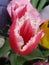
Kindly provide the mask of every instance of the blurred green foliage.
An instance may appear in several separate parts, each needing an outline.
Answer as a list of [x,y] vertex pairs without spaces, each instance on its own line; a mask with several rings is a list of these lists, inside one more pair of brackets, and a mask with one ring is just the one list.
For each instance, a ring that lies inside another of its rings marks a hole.
[[47,0],[30,0],[31,4],[40,12],[44,6],[46,4]]

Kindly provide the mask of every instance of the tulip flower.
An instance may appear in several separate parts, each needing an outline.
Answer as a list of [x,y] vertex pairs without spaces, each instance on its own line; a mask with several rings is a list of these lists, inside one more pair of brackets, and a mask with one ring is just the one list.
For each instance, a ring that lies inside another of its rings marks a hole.
[[44,36],[40,41],[41,42],[39,42],[41,46],[47,49],[49,49],[49,20],[48,20],[40,26],[40,30],[41,28],[43,30],[45,35]]
[[[37,46],[39,42],[39,40],[43,37],[43,33],[44,34],[42,30],[39,29],[39,25],[41,24],[40,21],[41,23],[41,18],[39,17],[39,13],[37,12],[35,8],[34,9],[28,0],[19,0],[21,1],[17,0],[12,0],[14,1],[11,1],[7,8],[8,11],[10,15],[12,20],[12,24],[10,28],[9,41],[10,39],[10,45],[12,49],[13,51],[14,49],[14,52],[18,53],[20,55],[26,55],[33,51]],[[10,9],[9,7],[10,5]]]

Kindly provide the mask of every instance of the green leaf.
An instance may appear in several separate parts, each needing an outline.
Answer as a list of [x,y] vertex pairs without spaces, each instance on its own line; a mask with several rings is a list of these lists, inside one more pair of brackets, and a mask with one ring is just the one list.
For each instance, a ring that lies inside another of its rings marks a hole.
[[0,49],[0,57],[1,57],[7,53],[10,49],[10,48],[9,44],[8,39],[6,39],[3,47],[1,48]]
[[36,8],[39,0],[30,0],[31,4]]
[[9,58],[11,65],[23,65],[24,62],[27,61],[23,56],[19,56],[16,54],[12,52],[9,57]]
[[40,12],[43,7],[47,1],[48,0],[40,0],[40,2],[38,6],[37,10]]
[[23,57],[28,60],[40,59],[44,59],[44,57],[41,51],[37,48],[33,51],[33,52],[26,56]]
[[9,58],[11,65],[17,65],[17,55],[15,53],[11,53],[9,57]]
[[43,51],[43,53],[44,57],[48,57],[49,55],[49,50],[45,50],[47,51]]
[[17,59],[17,65],[23,65],[24,62],[27,61],[24,57],[20,56],[18,56]]

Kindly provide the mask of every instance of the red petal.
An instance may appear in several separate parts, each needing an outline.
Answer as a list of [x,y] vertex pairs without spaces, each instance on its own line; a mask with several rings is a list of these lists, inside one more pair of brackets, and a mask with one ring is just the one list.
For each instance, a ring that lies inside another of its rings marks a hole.
[[[18,5],[20,7],[21,5],[27,5],[27,10],[32,15],[32,18],[34,18],[34,19],[40,19],[39,14],[35,8],[33,8],[33,6],[31,4],[28,0],[12,0],[11,3],[9,3],[8,7],[7,7],[7,9],[11,17],[11,6],[12,6],[12,4],[16,4],[16,2],[18,2]],[[11,4],[11,3],[13,3]]]
[[[11,14],[12,16],[11,17],[12,17],[12,22],[16,21],[17,18],[21,18],[25,13],[26,12],[26,6],[21,6],[21,7],[16,9],[16,11],[14,11],[13,7],[12,8]],[[19,10],[17,13],[17,10]],[[20,9],[20,10],[19,10]]]
[[28,42],[29,39],[30,41],[30,38],[34,35],[34,31],[30,23],[30,20],[28,19],[26,20],[25,20],[23,25],[20,30],[20,35],[23,37],[24,41],[25,44],[24,45]]
[[[41,38],[43,34],[43,31],[39,31],[41,32],[39,33],[32,38],[35,38],[36,37],[35,41],[33,40],[35,42],[30,42],[30,44],[28,46],[26,43],[27,47],[24,51],[22,47],[21,51],[19,47],[18,48],[18,44],[17,39],[18,41],[17,36],[16,37],[14,31],[15,27],[15,23],[13,23],[11,27],[10,34],[10,44],[12,49],[17,53],[21,55],[25,55],[33,51],[38,44],[38,43]],[[24,44],[23,48],[25,46]]]
[[[39,41],[43,35],[43,31],[40,31],[40,33],[38,33],[34,42],[30,43],[30,44],[25,51],[21,51],[19,50],[18,54],[22,55],[26,55],[33,51],[36,47],[38,45]],[[34,37],[35,37],[35,36],[34,35]]]
[[[21,18],[25,13],[27,11],[26,7],[28,6],[20,6],[20,7],[16,9],[16,14],[14,14],[18,17],[16,18]],[[18,13],[17,11],[18,9]]]

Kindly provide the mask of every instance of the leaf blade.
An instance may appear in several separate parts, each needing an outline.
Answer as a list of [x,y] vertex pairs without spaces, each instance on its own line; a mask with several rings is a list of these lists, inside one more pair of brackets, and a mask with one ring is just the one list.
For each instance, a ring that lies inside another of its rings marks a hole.
[[30,0],[30,1],[34,8],[35,7],[36,8],[39,0]]
[[40,12],[43,7],[47,1],[48,0],[41,0],[38,6],[37,10]]

